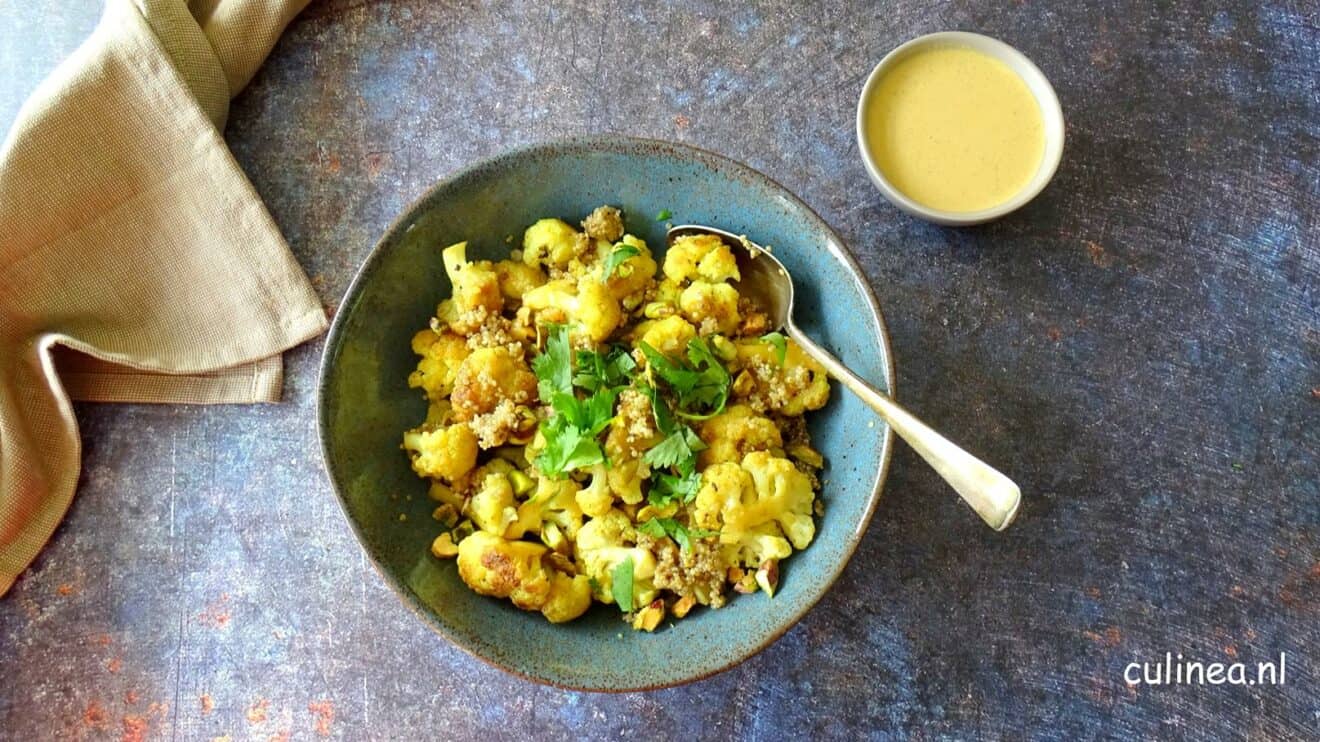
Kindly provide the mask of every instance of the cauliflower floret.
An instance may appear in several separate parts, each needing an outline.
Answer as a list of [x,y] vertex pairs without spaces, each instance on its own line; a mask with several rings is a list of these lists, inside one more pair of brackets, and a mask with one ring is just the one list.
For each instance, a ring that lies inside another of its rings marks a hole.
[[633,609],[648,604],[656,597],[658,591],[653,584],[656,562],[655,557],[649,550],[628,544],[628,540],[636,540],[629,516],[614,508],[602,516],[589,520],[579,532],[575,545],[575,559],[579,567],[592,581],[594,596],[604,603],[616,603],[613,588],[613,572],[624,560],[631,558],[633,566]]
[[581,223],[583,229],[591,238],[614,243],[623,234],[624,228],[621,211],[613,206],[603,205],[593,210],[591,214]]
[[411,343],[413,352],[421,357],[415,370],[407,377],[410,388],[421,388],[429,400],[440,401],[450,394],[459,366],[469,353],[466,341],[460,336],[446,330],[438,333],[429,328],[414,334]]
[[713,283],[697,280],[683,290],[679,298],[679,307],[683,314],[690,322],[698,327],[700,334],[705,335],[716,333],[728,335],[736,330],[740,322],[738,307],[739,294],[736,289],[726,283]]
[[801,416],[806,411],[822,408],[829,399],[829,382],[824,367],[808,355],[791,339],[787,341],[784,363],[779,364],[776,351],[773,346],[754,338],[735,341],[737,364],[742,370],[733,386],[733,397],[744,400],[756,410],[774,412],[791,417]]
[[519,512],[516,506],[513,489],[508,477],[504,472],[490,471],[480,481],[480,488],[467,502],[464,512],[479,529],[493,535],[504,535],[507,529],[518,520]]
[[523,260],[527,265],[549,268],[565,269],[571,261],[578,257],[584,244],[579,238],[579,233],[566,223],[556,218],[546,218],[536,222],[525,230],[523,241]]
[[698,454],[698,463],[701,468],[721,463],[742,461],[745,455],[753,451],[769,451],[782,455],[783,442],[781,433],[777,425],[769,418],[759,415],[746,405],[731,405],[720,414],[702,422],[697,434],[708,447]]
[[581,575],[572,576],[556,570],[546,563],[547,547],[529,542],[508,540],[484,531],[476,531],[459,542],[457,562],[460,578],[472,589],[480,594],[501,598],[509,598],[518,608],[541,611],[550,621],[558,623],[571,620],[581,615],[590,605],[589,579]]
[[576,493],[575,499],[582,512],[591,517],[600,517],[608,513],[612,508],[614,500],[614,494],[608,484],[608,468],[603,464],[599,464],[591,468],[591,479],[589,485]]
[[590,606],[592,599],[589,578],[584,575],[570,575],[552,570],[550,595],[540,610],[545,617],[553,623],[561,623],[573,620],[582,615]]
[[643,322],[638,325],[634,333],[639,342],[645,342],[665,355],[681,357],[685,354],[688,342],[697,336],[696,328],[680,316],[672,315],[662,319]]
[[[645,242],[634,235],[624,235],[619,245],[626,245],[639,249],[639,253],[622,262],[605,282],[611,296],[628,306],[635,308],[640,303],[646,292],[655,285],[656,262]],[[613,245],[603,251],[602,258],[610,254],[618,245]],[[599,271],[603,271],[604,265],[602,259]]]
[[[571,541],[577,537],[583,521],[583,510],[576,499],[580,486],[570,479],[556,480],[538,477],[536,491],[518,507],[516,520],[505,535],[511,538],[518,538],[530,532],[540,532],[544,542],[548,525],[553,525],[559,534]],[[547,542],[554,548],[560,545]],[[549,540],[560,541],[557,537]]]
[[545,283],[547,279],[544,273],[536,266],[508,260],[503,260],[494,264],[494,270],[498,278],[498,282],[501,293],[507,299],[520,301],[526,292]]
[[711,466],[702,471],[703,484],[696,497],[691,515],[699,527],[718,531],[729,561],[756,568],[766,559],[783,559],[792,549],[805,549],[814,537],[815,529],[812,513],[814,498],[810,480],[788,460],[763,451],[746,454],[741,463],[724,463]]
[[594,276],[589,275],[576,283],[566,279],[553,280],[524,294],[523,300],[525,305],[538,314],[539,320],[553,322],[568,322],[580,326],[593,343],[603,342],[622,323],[623,316],[618,302]]
[[455,420],[467,421],[478,415],[492,412],[503,400],[509,400],[516,404],[525,404],[536,399],[537,379],[523,359],[504,347],[475,349],[460,365],[455,380],[451,397]]
[[469,262],[466,257],[467,242],[460,242],[445,248],[442,253],[445,269],[453,288],[452,298],[441,303],[436,316],[448,323],[455,332],[465,335],[473,332],[483,324],[489,316],[498,315],[503,307],[498,275],[489,261]]
[[466,424],[460,423],[432,430],[416,429],[405,432],[402,447],[409,452],[413,469],[419,476],[443,479],[451,483],[467,474],[475,465],[478,452],[477,437]]
[[739,281],[740,276],[735,257],[730,249],[718,236],[706,234],[684,236],[677,239],[666,253],[663,269],[665,276],[676,283],[691,280],[703,280],[709,282]]

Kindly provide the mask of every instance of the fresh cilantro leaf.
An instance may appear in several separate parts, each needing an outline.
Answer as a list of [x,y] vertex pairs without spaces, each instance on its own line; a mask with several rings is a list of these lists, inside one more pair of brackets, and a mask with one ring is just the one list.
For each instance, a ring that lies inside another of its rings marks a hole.
[[656,388],[645,384],[639,384],[639,391],[648,397],[652,404],[653,415],[659,432],[666,436],[672,434],[676,428],[672,415],[667,404]]
[[689,503],[694,500],[701,486],[701,475],[696,470],[681,476],[676,476],[664,473],[657,473],[653,475],[650,489],[648,493],[648,501],[654,506],[663,507],[677,501],[685,503]]
[[623,346],[615,346],[604,354],[591,350],[578,350],[576,354],[577,373],[573,377],[573,384],[593,393],[602,388],[625,386],[629,384],[636,362]]
[[573,353],[569,342],[567,326],[550,325],[545,352],[533,359],[532,366],[538,378],[538,390],[542,401],[548,403],[553,411],[551,417],[540,424],[547,445],[534,461],[540,472],[553,477],[560,477],[573,470],[608,462],[597,438],[612,420],[618,389],[597,385],[594,393],[585,399],[579,399],[574,392]]
[[662,209],[656,216],[656,221],[664,221],[670,219],[672,215],[670,210],[666,209]]
[[633,580],[634,566],[632,557],[628,556],[612,570],[612,593],[619,608],[625,613],[631,613],[633,609]]
[[607,256],[602,270],[601,281],[603,283],[609,280],[619,267],[621,265],[630,258],[640,254],[640,249],[634,245],[624,244],[620,244]]
[[[653,372],[673,390],[677,397],[677,414],[689,419],[703,420],[720,413],[725,407],[731,385],[730,376],[703,338],[694,338],[687,344],[687,359],[672,360],[645,342],[639,344]],[[705,412],[697,411],[697,406],[706,408]]]
[[534,462],[543,473],[557,477],[575,469],[585,468],[606,462],[604,452],[595,437],[569,421],[567,416],[557,415],[542,423],[541,429],[546,441],[546,446]]
[[643,461],[655,469],[674,467],[682,474],[686,475],[695,470],[695,453],[706,448],[700,438],[687,426],[682,426],[643,454]]
[[787,350],[787,339],[782,333],[776,332],[771,332],[761,337],[759,341],[769,344],[775,349],[778,365],[782,367],[785,362]]
[[694,537],[699,538],[717,535],[719,532],[702,529],[690,529],[675,519],[654,517],[639,526],[638,530],[658,539],[667,536],[677,543],[681,550],[687,552],[692,550],[691,540]]
[[551,400],[556,393],[572,393],[572,356],[567,325],[561,324],[549,324],[545,351],[532,360],[532,369],[538,379],[538,390],[542,401]]
[[642,350],[654,372],[658,375],[680,394],[690,393],[699,380],[700,376],[697,372],[684,368],[647,343],[643,341],[637,346]]

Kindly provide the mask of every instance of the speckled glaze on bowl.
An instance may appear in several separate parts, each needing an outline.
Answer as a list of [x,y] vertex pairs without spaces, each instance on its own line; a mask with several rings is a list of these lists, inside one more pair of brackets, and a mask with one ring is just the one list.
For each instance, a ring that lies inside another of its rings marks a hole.
[[609,136],[565,140],[516,150],[475,165],[431,188],[386,231],[351,285],[330,330],[320,373],[319,425],[325,463],[344,510],[368,555],[407,604],[444,636],[475,656],[527,678],[563,687],[597,691],[623,691],[663,687],[699,679],[731,667],[774,642],[818,601],[846,564],[868,524],[880,492],[893,444],[890,431],[866,406],[837,386],[828,407],[808,416],[814,442],[828,461],[822,498],[826,507],[814,543],[785,562],[780,590],[772,600],[761,594],[737,596],[721,610],[700,609],[652,634],[634,633],[612,608],[598,605],[576,622],[555,626],[506,602],[476,595],[459,580],[454,562],[432,558],[428,546],[438,531],[424,484],[412,472],[400,447],[401,432],[425,418],[426,403],[405,381],[416,362],[408,342],[450,290],[439,249],[466,238],[472,259],[501,259],[528,224],[548,214],[576,221],[602,202],[623,208],[628,229],[661,252],[665,226],[653,217],[668,208],[676,221],[716,225],[771,246],[796,279],[798,324],[857,371],[885,389],[893,389],[893,369],[885,330],[874,295],[835,233],[803,203],[762,174],[717,155],[676,144]]

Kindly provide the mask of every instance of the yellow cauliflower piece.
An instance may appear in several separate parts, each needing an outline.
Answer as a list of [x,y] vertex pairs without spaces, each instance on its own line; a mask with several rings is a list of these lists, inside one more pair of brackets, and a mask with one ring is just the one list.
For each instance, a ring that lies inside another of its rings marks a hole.
[[556,480],[538,477],[536,490],[518,507],[516,521],[505,535],[511,538],[518,538],[528,533],[544,532],[546,524],[553,524],[569,541],[576,538],[583,521],[583,510],[576,499],[580,486],[570,479]]
[[697,336],[696,328],[682,317],[674,315],[662,319],[645,321],[639,324],[634,333],[639,342],[644,342],[668,356],[684,357],[689,341]]
[[740,322],[738,307],[739,294],[735,288],[726,283],[711,283],[697,279],[681,292],[678,304],[683,314],[691,323],[699,328],[700,334],[705,335],[716,333],[727,335],[732,333],[737,329]]
[[580,530],[574,546],[575,560],[580,570],[593,581],[593,591],[596,599],[606,603],[615,603],[613,579],[613,570],[630,557],[633,564],[633,609],[651,603],[658,593],[653,583],[656,565],[656,558],[649,550],[627,543],[635,538],[630,518],[623,512],[614,508],[602,516],[591,519]]
[[[621,263],[605,283],[611,296],[621,302],[628,300],[633,308],[640,302],[643,294],[655,284],[655,276],[657,264],[645,242],[629,233],[623,237],[619,244],[632,246],[640,250],[639,254],[631,257]],[[602,252],[605,257],[611,253],[618,245],[612,245]],[[604,270],[603,259],[597,273]]]
[[788,460],[763,451],[746,454],[741,463],[716,464],[702,470],[702,485],[693,504],[692,517],[699,527],[718,531],[729,561],[756,568],[766,559],[782,559],[793,549],[805,549],[816,535],[812,515],[814,496],[810,480]]
[[473,332],[483,324],[488,316],[497,315],[502,311],[503,302],[498,275],[489,261],[469,262],[466,257],[467,242],[460,242],[445,248],[442,252],[445,269],[453,288],[452,298],[443,302],[437,312],[437,316],[448,323],[455,332],[466,334]]
[[697,434],[708,447],[698,454],[698,464],[700,468],[727,462],[741,462],[745,455],[753,451],[769,451],[782,455],[782,434],[774,421],[757,413],[746,405],[731,405],[720,414],[702,422]]
[[582,329],[594,344],[604,341],[623,322],[623,315],[618,302],[592,274],[575,283],[566,279],[553,280],[524,294],[524,305],[536,313],[541,321],[575,324]]
[[584,244],[579,238],[579,233],[571,226],[558,218],[546,218],[538,221],[525,230],[523,241],[523,260],[528,266],[564,269],[579,255]]
[[827,403],[829,396],[829,381],[825,368],[805,353],[794,341],[788,339],[783,365],[778,364],[777,352],[771,345],[756,338],[735,341],[737,364],[743,371],[733,385],[733,396],[743,400],[759,411],[776,412],[789,417],[803,415],[805,411],[819,409]]
[[483,531],[476,531],[459,542],[457,564],[460,577],[467,585],[480,594],[509,599],[518,607],[529,610],[539,610],[548,598],[551,589],[550,576],[541,559],[548,550],[542,545],[521,541],[510,541]]
[[518,520],[518,512],[511,483],[507,475],[496,470],[486,474],[480,481],[480,488],[467,502],[464,512],[480,530],[495,535],[504,535],[507,529]]
[[508,260],[503,260],[494,264],[494,270],[497,276],[500,290],[504,298],[517,301],[521,300],[526,292],[545,283],[547,279],[544,273],[536,266]]
[[421,388],[430,401],[441,401],[450,394],[460,365],[469,352],[465,338],[446,330],[438,333],[428,328],[414,334],[411,343],[413,352],[421,357],[415,370],[408,376],[408,385],[413,388]]
[[728,246],[718,237],[713,235],[689,235],[678,238],[666,253],[663,269],[665,276],[676,283],[692,280],[712,282],[739,281],[740,277],[735,256]]
[[470,421],[474,416],[491,412],[505,399],[515,404],[526,404],[536,399],[537,379],[521,356],[516,356],[504,346],[489,348],[479,348],[466,357],[458,369],[453,386],[451,398],[455,420]]
[[550,595],[540,609],[542,614],[553,623],[561,623],[573,620],[582,615],[590,606],[592,599],[589,578],[584,575],[570,575],[552,570]]
[[591,517],[600,517],[608,513],[612,508],[614,500],[614,494],[608,484],[608,468],[603,464],[599,464],[591,468],[591,479],[588,486],[578,491],[575,496],[576,501],[582,512]]
[[451,483],[470,472],[475,465],[478,452],[477,437],[466,424],[460,423],[432,430],[415,429],[404,433],[403,448],[410,453],[412,466],[417,475],[442,479]]

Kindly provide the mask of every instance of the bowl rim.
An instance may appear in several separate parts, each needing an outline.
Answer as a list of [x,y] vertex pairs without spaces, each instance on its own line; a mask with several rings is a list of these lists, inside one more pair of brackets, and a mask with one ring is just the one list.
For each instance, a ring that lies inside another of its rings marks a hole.
[[[1066,126],[1057,93],[1042,70],[1021,51],[1002,40],[979,33],[963,31],[941,31],[915,37],[894,48],[879,61],[868,75],[858,98],[855,127],[859,154],[869,178],[887,200],[904,212],[933,223],[948,226],[970,226],[996,220],[1024,206],[1041,193],[1057,173],[1066,141]],[[865,123],[866,106],[881,78],[902,59],[917,49],[939,46],[959,46],[970,47],[1004,62],[1030,89],[1041,110],[1044,129],[1044,152],[1036,173],[1024,188],[1008,200],[985,209],[962,212],[928,207],[912,199],[892,184],[876,164],[869,149]]]
[[874,290],[843,240],[814,209],[769,175],[728,157],[693,145],[650,138],[613,134],[593,134],[538,140],[479,159],[440,178],[409,203],[381,233],[347,287],[332,320],[319,363],[316,388],[317,425],[322,471],[360,548],[385,583],[418,618],[452,646],[494,668],[535,683],[577,692],[622,693],[658,690],[693,683],[722,673],[761,653],[801,621],[831,589],[853,557],[873,518],[890,466],[894,444],[893,429],[881,420],[884,430],[880,460],[862,516],[846,536],[843,558],[831,568],[820,591],[746,652],[711,669],[659,683],[620,687],[591,687],[525,671],[488,657],[450,633],[427,606],[381,564],[366,542],[362,528],[352,514],[331,469],[326,393],[333,358],[337,358],[348,313],[342,310],[363,289],[363,283],[384,256],[386,245],[421,216],[424,208],[439,191],[500,163],[542,153],[552,156],[567,149],[587,152],[612,151],[626,154],[642,148],[657,148],[679,157],[728,170],[772,187],[814,220],[823,231],[830,256],[842,262],[866,302],[884,354],[884,381],[891,398],[896,395],[894,358],[888,330]]

